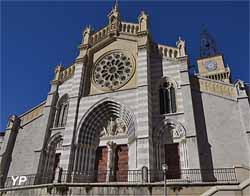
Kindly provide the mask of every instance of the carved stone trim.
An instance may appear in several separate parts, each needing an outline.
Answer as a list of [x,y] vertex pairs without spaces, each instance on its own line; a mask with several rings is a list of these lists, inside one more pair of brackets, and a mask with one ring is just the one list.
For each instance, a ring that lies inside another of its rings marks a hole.
[[103,127],[103,129],[100,134],[100,137],[114,136],[121,135],[126,135],[128,132],[128,130],[125,123],[122,119],[118,118],[114,119],[111,118],[107,123],[107,125]]

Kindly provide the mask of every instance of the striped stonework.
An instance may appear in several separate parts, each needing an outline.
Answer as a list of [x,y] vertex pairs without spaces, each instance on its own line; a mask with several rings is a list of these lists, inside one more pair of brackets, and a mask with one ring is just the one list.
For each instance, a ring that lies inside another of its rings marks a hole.
[[[129,170],[140,171],[145,166],[151,171],[162,170],[162,164],[168,164],[169,168],[167,176],[171,178],[170,171],[178,170],[177,175],[171,176],[175,179],[180,178],[187,180],[189,179],[180,172],[186,169],[212,169],[218,167],[227,167],[236,163],[246,164],[249,157],[245,156],[248,152],[243,134],[248,134],[249,106],[244,81],[236,81],[235,85],[228,81],[224,82],[223,78],[229,78],[230,71],[227,67],[227,73],[221,73],[214,70],[208,74],[189,76],[189,61],[186,52],[185,41],[180,38],[173,47],[154,43],[149,27],[148,15],[142,12],[138,19],[138,23],[129,23],[120,21],[118,3],[109,15],[109,24],[94,33],[91,27],[86,27],[82,34],[82,41],[79,47],[79,54],[74,63],[66,69],[60,64],[55,68],[55,76],[51,83],[51,89],[47,96],[47,100],[16,118],[18,124],[9,122],[5,136],[0,136],[0,163],[4,179],[13,176],[36,174],[36,180],[40,181],[38,177],[46,177],[48,183],[60,181],[59,177],[62,170],[62,182],[73,183],[77,182],[84,183],[100,182],[100,173],[104,173],[103,180],[107,182],[118,180],[122,171]],[[149,172],[148,179],[162,181],[161,176]],[[127,181],[133,180],[129,172]],[[224,147],[222,152],[220,139]],[[146,175],[141,175],[144,182]],[[11,125],[16,124],[15,130]],[[142,174],[146,174],[144,168]],[[21,123],[19,128],[19,118]],[[113,176],[113,172],[118,175]]]
[[[150,61],[151,71],[152,97],[153,119],[153,127],[157,126],[160,123],[158,122],[164,119],[160,114],[159,87],[160,83],[163,78],[166,78],[176,83],[176,90],[175,88],[176,96],[176,106],[177,110],[176,115],[174,115],[167,117],[166,115],[166,118],[171,118],[175,119],[180,117],[177,116],[183,116],[184,109],[183,102],[183,97],[181,89],[181,82],[182,84],[180,70],[181,72],[181,67],[180,62],[179,64],[177,60],[170,60],[164,57],[158,55],[158,56],[155,55],[151,57],[151,63]],[[182,123],[184,123],[184,117],[182,117]]]
[[[148,39],[144,34],[138,40],[137,56],[135,56],[135,74],[136,78],[135,85],[127,88],[108,92],[107,91],[96,94],[88,93],[88,83],[91,79],[91,74],[84,74],[85,67],[78,59],[74,65],[74,75],[60,84],[58,88],[58,95],[59,99],[66,94],[69,96],[69,106],[66,125],[65,129],[62,130],[63,134],[63,143],[62,154],[59,166],[66,170],[71,170],[76,174],[87,174],[95,169],[96,151],[99,146],[105,147],[109,139],[117,144],[128,144],[128,167],[131,169],[140,169],[144,166],[154,169],[156,164],[156,159],[154,155],[156,150],[154,136],[154,132],[158,126],[166,121],[173,120],[181,124],[185,127],[186,123],[182,85],[186,83],[186,78],[183,80],[182,76],[186,77],[182,64],[174,54],[164,55],[157,50],[156,52],[148,47]],[[160,115],[159,94],[159,85],[162,80],[168,80],[174,83],[175,88],[176,106],[177,110],[176,113],[165,115]],[[118,118],[123,120],[128,130],[127,134],[121,137],[113,136],[106,138],[101,138],[100,134],[105,124],[112,118]],[[184,144],[180,146],[180,154],[182,158],[180,162],[182,169],[187,167],[185,156],[187,147]],[[91,66],[92,56],[88,57],[89,66]],[[176,48],[170,48],[176,51]],[[83,85],[84,79],[86,84]],[[87,68],[91,71],[91,67]]]
[[61,97],[65,94],[70,94],[72,86],[73,80],[73,78],[69,78],[71,79],[67,80],[61,84],[58,88],[58,93],[59,97]]
[[83,64],[84,63],[78,62],[75,64],[75,71],[74,75],[72,79],[71,86],[69,93],[69,107],[67,120],[65,129],[64,134],[63,142],[63,146],[68,146],[71,148],[63,148],[62,157],[61,155],[60,165],[63,169],[67,170],[71,168],[73,163],[73,159],[70,158],[72,151],[72,147],[75,147],[71,145],[73,140],[78,111],[78,105],[79,97],[81,94],[81,87],[83,82],[82,79],[83,73],[85,68]]
[[136,136],[138,137],[137,142],[137,161],[138,159],[137,166],[139,168],[145,166],[149,167],[150,165],[149,145],[149,141],[151,125],[151,107],[149,107],[151,100],[151,95],[149,85],[150,79],[150,75],[149,56],[147,48],[142,47],[138,49],[137,70],[138,82],[137,80],[138,85],[137,98],[137,109],[136,113],[137,117],[137,122],[138,128],[136,132]]

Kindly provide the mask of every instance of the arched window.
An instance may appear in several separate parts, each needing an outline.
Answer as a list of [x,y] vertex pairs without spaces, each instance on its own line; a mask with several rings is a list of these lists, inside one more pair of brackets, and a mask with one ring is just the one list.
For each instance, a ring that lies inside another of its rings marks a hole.
[[176,108],[176,103],[175,88],[173,83],[168,81],[166,81],[161,84],[159,89],[160,107],[160,114],[164,114],[175,113],[177,109]]
[[55,123],[55,127],[65,127],[67,118],[68,111],[69,105],[68,100],[68,96],[66,95],[64,96],[58,101],[57,108]]

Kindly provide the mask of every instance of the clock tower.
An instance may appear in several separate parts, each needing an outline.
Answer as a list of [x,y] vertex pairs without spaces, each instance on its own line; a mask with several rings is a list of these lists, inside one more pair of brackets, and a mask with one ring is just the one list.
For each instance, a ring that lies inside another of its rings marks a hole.
[[200,56],[197,60],[199,75],[200,76],[215,80],[224,81],[222,82],[230,83],[230,68],[224,64],[224,62],[223,55],[219,52],[217,48],[216,43],[213,38],[207,31],[208,30],[203,30],[203,31],[201,35],[200,50]]

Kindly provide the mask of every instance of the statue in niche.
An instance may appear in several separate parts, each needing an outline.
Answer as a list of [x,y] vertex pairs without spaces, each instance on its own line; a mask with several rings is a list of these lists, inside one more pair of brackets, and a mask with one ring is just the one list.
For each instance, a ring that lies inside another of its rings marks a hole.
[[107,136],[111,136],[127,134],[127,128],[123,120],[119,118],[113,119],[112,116],[108,122],[106,127],[103,127],[103,128],[100,134],[100,137]]

